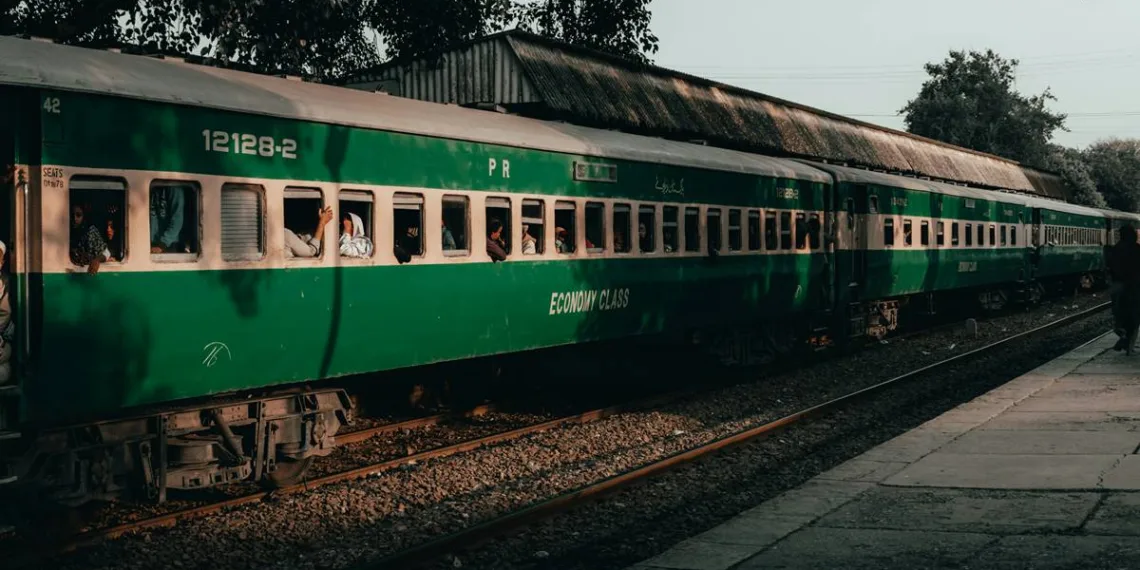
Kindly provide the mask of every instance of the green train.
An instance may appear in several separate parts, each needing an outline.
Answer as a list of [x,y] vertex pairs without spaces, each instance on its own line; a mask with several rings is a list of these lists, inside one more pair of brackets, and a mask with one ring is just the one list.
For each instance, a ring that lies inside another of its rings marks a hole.
[[1099,278],[1102,248],[1114,227],[1138,218],[1051,201],[801,160],[784,159],[436,104],[162,59],[0,37],[0,164],[6,165],[0,222],[10,314],[6,336],[8,379],[0,388],[0,483],[71,505],[134,490],[161,500],[168,489],[194,489],[247,478],[285,485],[301,478],[313,458],[330,453],[353,412],[348,393],[324,380],[569,345],[634,338],[684,339],[705,331],[758,330],[761,348],[778,351],[811,338],[816,343],[889,334],[912,303],[964,297],[989,307],[1035,298],[1050,285]]

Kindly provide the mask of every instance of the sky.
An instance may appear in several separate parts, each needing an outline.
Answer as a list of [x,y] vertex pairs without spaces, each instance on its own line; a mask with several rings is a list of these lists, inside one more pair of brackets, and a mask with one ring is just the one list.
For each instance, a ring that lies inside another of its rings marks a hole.
[[1057,132],[1053,141],[1080,149],[1101,138],[1140,137],[1140,0],[958,0],[935,2],[920,0],[652,0],[652,30],[659,38],[659,52],[652,55],[655,64],[893,128],[905,129],[899,110],[916,95],[927,76],[922,64],[944,60],[950,50],[993,50],[1003,57],[1020,60],[1016,88],[1025,95],[1036,95],[1049,88],[1058,100],[1050,103],[1050,109],[1071,115],[1066,123],[1071,132]]

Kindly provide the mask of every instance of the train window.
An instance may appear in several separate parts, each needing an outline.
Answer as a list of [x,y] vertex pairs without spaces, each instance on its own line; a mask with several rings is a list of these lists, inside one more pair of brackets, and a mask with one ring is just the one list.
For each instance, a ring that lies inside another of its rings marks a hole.
[[764,228],[765,236],[765,248],[770,251],[778,249],[778,230],[777,217],[775,212],[767,211],[765,214]]
[[1000,225],[1000,245],[1004,247],[1007,245],[1007,225]]
[[522,255],[540,255],[544,253],[545,233],[545,209],[543,200],[525,199],[522,203]]
[[393,231],[395,247],[410,256],[417,256],[422,255],[424,251],[422,239],[423,221],[423,198],[420,194],[396,193],[393,197]]
[[920,244],[923,246],[930,246],[930,225],[929,221],[921,221],[920,226]]
[[655,240],[656,218],[656,210],[655,206],[649,205],[640,205],[638,212],[638,239],[640,252],[645,253],[655,252],[656,247]]
[[1010,226],[1010,245],[1016,247],[1018,244],[1017,235],[1019,231],[1018,226]]
[[728,215],[728,246],[730,251],[739,251],[743,249],[743,239],[741,223],[741,210],[737,209],[730,209]]
[[989,234],[988,245],[992,247],[996,245],[996,226],[991,224],[989,227]]
[[878,196],[871,196],[869,199],[869,214],[876,214],[879,212],[878,203]]
[[967,247],[971,247],[973,244],[973,224],[966,223],[964,230],[964,236],[965,240],[964,245]]
[[855,218],[854,198],[846,198],[846,214],[847,226],[849,230],[854,230]]
[[286,258],[317,258],[323,256],[323,240],[325,228],[319,221],[324,207],[323,196],[319,189],[313,188],[286,187],[283,196],[284,226],[284,252]]
[[576,203],[567,201],[557,201],[555,205],[555,245],[557,253],[569,254],[576,252],[576,238],[577,234],[576,217]]
[[126,183],[120,179],[85,177],[71,178],[70,187],[71,221],[70,230],[71,234],[69,255],[73,264],[86,267],[101,257],[104,262],[122,262],[125,256],[126,237],[125,233]]
[[945,244],[945,239],[944,222],[940,221],[936,223],[936,245],[939,247],[943,247]]
[[605,251],[605,238],[604,207],[603,203],[591,202],[586,203],[585,218],[585,232],[587,252],[592,253],[598,253]]
[[502,225],[499,237],[499,242],[503,249],[507,254],[511,254],[513,241],[511,233],[512,225],[512,219],[511,204],[509,198],[497,197],[490,197],[485,200],[486,229],[489,240],[492,224],[497,222]]
[[951,225],[951,247],[958,247],[960,243],[959,236],[959,223],[954,221]]
[[632,218],[630,205],[626,204],[615,204],[613,207],[613,217],[614,251],[617,253],[627,253],[631,251],[632,245],[630,238],[631,217]]
[[665,206],[663,209],[663,247],[665,253],[673,253],[679,250],[678,217],[679,213],[678,207],[672,206]]
[[807,247],[808,227],[806,220],[806,214],[798,211],[795,215],[795,226],[796,232],[795,249],[803,249]]
[[893,247],[895,243],[895,232],[894,219],[889,217],[883,220],[883,234],[884,246],[889,247]]
[[784,250],[791,250],[793,245],[793,233],[792,216],[790,212],[780,212],[780,248]]
[[441,218],[441,246],[445,256],[464,256],[469,255],[470,249],[469,237],[470,233],[469,200],[466,196],[454,195],[445,195],[442,199]]
[[368,258],[372,256],[374,248],[373,206],[374,202],[372,193],[367,191],[351,190],[344,190],[339,193],[339,210],[340,220],[339,235],[347,235],[350,239],[342,239],[339,246],[340,257],[352,258]]
[[687,207],[685,211],[684,229],[685,233],[685,250],[688,252],[700,252],[700,245],[699,209],[695,207]]
[[912,220],[908,219],[904,219],[902,229],[903,227],[903,244],[908,247],[913,245],[913,233]]
[[259,185],[228,183],[223,185],[221,192],[221,251],[224,261],[259,260],[264,254],[264,189]]
[[755,210],[748,211],[748,249],[752,251],[759,251],[761,248],[761,221],[760,212]]
[[722,248],[722,237],[721,210],[711,208],[706,211],[706,224],[708,236],[708,247],[709,251],[715,251],[719,252]]
[[821,238],[822,228],[821,215],[813,212],[809,217],[808,227],[809,231],[810,247],[813,249],[821,249],[823,245]]
[[985,246],[984,231],[984,224],[977,224],[977,246]]
[[182,261],[195,259],[199,252],[200,220],[200,188],[197,182],[155,180],[150,186],[150,241],[152,258],[158,261]]

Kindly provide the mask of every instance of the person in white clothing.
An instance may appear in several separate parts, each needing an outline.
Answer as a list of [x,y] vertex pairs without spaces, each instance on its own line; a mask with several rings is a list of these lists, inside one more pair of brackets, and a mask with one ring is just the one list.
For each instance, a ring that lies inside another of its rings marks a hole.
[[332,208],[327,206],[319,210],[318,224],[311,234],[306,233],[298,234],[285,227],[285,255],[289,258],[297,257],[308,258],[320,256],[324,228],[333,217]]

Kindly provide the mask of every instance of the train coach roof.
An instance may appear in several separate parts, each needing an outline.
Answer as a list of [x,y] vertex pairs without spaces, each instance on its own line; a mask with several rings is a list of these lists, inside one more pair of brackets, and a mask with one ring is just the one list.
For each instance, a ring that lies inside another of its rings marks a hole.
[[524,118],[516,116],[419,101],[357,90],[187,63],[173,59],[165,60],[0,36],[0,84],[92,93],[286,118],[558,152],[828,182],[830,178],[814,168],[792,161],[680,142]]
[[1103,217],[1105,213],[1096,209],[1028,195],[960,186],[933,181],[836,165],[805,161],[803,162],[833,175],[836,181],[863,184],[871,184],[983,200],[1025,205],[1031,207],[1094,217]]

